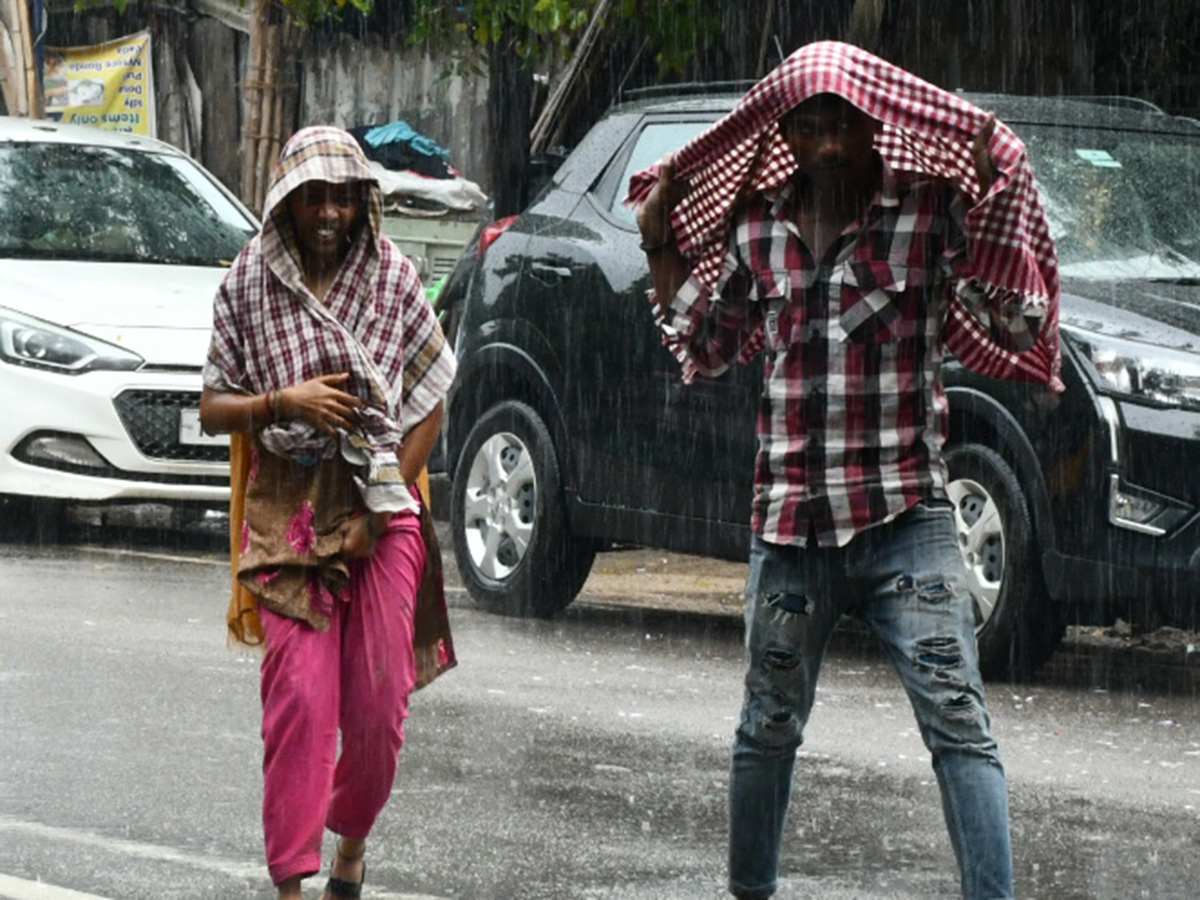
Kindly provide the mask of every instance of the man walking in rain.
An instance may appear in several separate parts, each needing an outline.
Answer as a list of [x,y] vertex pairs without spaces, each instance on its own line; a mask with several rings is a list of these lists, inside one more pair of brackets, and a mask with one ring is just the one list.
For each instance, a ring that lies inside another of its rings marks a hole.
[[830,632],[842,613],[862,618],[882,641],[907,691],[937,777],[964,898],[1013,897],[1006,780],[987,712],[974,635],[973,607],[959,550],[942,455],[947,409],[938,371],[946,349],[983,374],[1040,382],[1060,391],[1057,333],[1058,275],[1055,254],[1022,145],[1008,128],[977,108],[856,47],[824,41],[803,47],[750,91],[727,117],[654,168],[634,177],[630,190],[653,278],[656,313],[688,379],[718,374],[764,352],[746,611],[748,668],[730,779],[730,892],[755,900],[773,895],[795,758],[812,707],[819,667]]

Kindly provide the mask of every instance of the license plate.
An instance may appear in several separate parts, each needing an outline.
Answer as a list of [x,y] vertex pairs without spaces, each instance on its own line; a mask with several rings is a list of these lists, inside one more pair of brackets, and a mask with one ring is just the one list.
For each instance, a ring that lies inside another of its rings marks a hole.
[[185,408],[180,411],[179,436],[179,444],[190,445],[219,446],[228,444],[229,440],[228,435],[208,435],[201,429],[199,409],[191,408]]

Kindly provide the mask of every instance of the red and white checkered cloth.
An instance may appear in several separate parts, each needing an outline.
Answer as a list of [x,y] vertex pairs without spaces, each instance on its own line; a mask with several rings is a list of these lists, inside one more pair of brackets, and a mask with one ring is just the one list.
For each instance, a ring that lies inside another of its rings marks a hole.
[[[213,333],[204,374],[205,386],[220,391],[259,393],[284,388],[321,375],[348,372],[351,378],[340,388],[366,401],[355,432],[331,437],[298,418],[271,425],[259,434],[265,447],[291,459],[328,459],[339,453],[360,469],[359,486],[367,507],[376,511],[416,508],[411,495],[397,475],[396,449],[409,429],[424,419],[446,394],[455,372],[455,360],[412,264],[381,231],[382,201],[378,185],[354,137],[339,129],[312,126],[296,133],[282,152],[265,205],[268,213],[262,230],[235,260],[215,299]],[[309,181],[360,182],[367,186],[366,222],[354,239],[334,281],[321,302],[305,287],[298,243],[285,199],[294,189]]]
[[[979,184],[970,147],[989,114],[961,99],[855,46],[826,40],[801,47],[748,92],[735,109],[675,153],[675,177],[691,182],[691,193],[673,210],[672,225],[678,247],[696,263],[692,273],[703,285],[714,285],[720,272],[735,202],[744,194],[782,187],[795,171],[795,161],[777,125],[778,118],[808,97],[822,93],[837,93],[883,124],[874,146],[893,170],[922,173],[951,181],[970,198],[979,196]],[[998,121],[988,149],[999,174],[986,197],[969,209],[966,224],[973,294],[988,301],[984,308],[957,296],[951,305],[945,332],[946,345],[964,364],[985,375],[1041,382],[1061,391],[1057,322],[1060,286],[1056,251],[1038,198],[1023,142],[1006,126]],[[1020,318],[1016,313],[1042,322],[1032,348],[1017,353],[990,338],[990,312],[1011,323]],[[643,203],[657,179],[656,166],[632,176],[628,203]]]

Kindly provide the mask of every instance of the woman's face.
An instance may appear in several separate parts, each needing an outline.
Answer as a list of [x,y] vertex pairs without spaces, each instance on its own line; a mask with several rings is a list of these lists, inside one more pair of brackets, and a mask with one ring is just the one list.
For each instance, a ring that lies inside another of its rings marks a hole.
[[310,181],[292,191],[287,198],[288,208],[294,222],[299,243],[307,265],[329,266],[339,264],[345,255],[361,210],[362,189],[359,183],[334,184],[322,181]]

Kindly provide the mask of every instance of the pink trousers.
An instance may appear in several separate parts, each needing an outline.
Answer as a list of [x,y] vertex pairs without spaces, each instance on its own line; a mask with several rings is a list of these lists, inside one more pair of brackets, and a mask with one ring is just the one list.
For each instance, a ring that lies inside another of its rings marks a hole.
[[391,794],[403,740],[403,725],[415,679],[413,624],[415,594],[426,562],[418,516],[405,514],[394,517],[369,558],[352,563],[350,583],[344,599],[331,601],[330,630],[321,633],[306,623],[261,610],[266,649],[261,669],[264,755],[264,833],[269,874],[274,883],[314,874],[321,869],[321,847],[324,829],[355,839],[366,838]]

